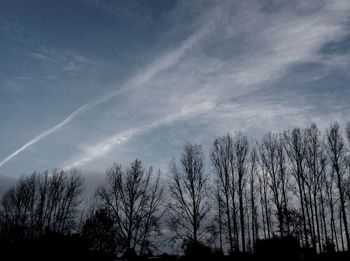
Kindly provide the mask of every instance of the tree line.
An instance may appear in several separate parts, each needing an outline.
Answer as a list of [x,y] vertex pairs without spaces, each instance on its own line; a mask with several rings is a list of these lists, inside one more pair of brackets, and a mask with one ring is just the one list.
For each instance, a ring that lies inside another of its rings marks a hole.
[[52,233],[60,235],[76,235],[85,242],[88,251],[112,256],[126,254],[148,255],[166,241],[168,245],[181,246],[187,252],[194,248],[208,246],[220,253],[230,254],[241,253],[256,253],[259,241],[280,238],[294,238],[301,247],[317,253],[348,251],[350,247],[349,225],[350,207],[350,122],[342,129],[337,123],[333,123],[323,132],[314,124],[304,129],[296,128],[277,133],[268,132],[259,139],[252,141],[241,133],[215,138],[206,157],[201,145],[187,143],[184,147],[181,155],[170,162],[168,173],[163,174],[150,168],[145,168],[140,160],[135,160],[127,168],[115,163],[107,169],[105,181],[97,190],[87,206],[82,196],[84,180],[82,174],[76,169],[64,170],[56,169],[23,177],[3,195],[0,207],[0,244],[28,240],[36,240]]

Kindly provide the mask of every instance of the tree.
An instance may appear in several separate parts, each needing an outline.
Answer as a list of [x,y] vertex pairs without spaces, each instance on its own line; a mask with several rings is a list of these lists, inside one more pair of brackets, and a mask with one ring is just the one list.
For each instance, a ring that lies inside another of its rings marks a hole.
[[241,234],[242,252],[246,252],[245,228],[245,220],[244,211],[245,207],[243,199],[246,192],[247,179],[248,167],[248,156],[249,146],[248,142],[247,137],[243,136],[239,133],[235,138],[233,148],[234,146],[234,160],[236,173],[234,174],[237,176],[236,180],[236,184],[239,202],[239,206],[240,226]]
[[348,143],[347,152],[346,164],[347,174],[347,183],[345,187],[347,196],[349,201],[350,201],[350,121],[349,121],[346,126],[345,132],[346,130],[346,135]]
[[80,174],[76,169],[64,170],[55,169],[50,173],[46,171],[42,173],[34,173],[29,176],[21,178],[16,185],[9,189],[2,198],[1,206],[2,226],[2,232],[17,239],[34,239],[47,232],[52,232],[63,233],[70,232],[75,226],[75,218],[78,211],[78,207],[81,202],[80,196],[82,191],[82,186],[83,180]]
[[345,147],[342,136],[340,132],[339,126],[337,123],[333,123],[327,131],[327,145],[326,147],[331,164],[334,171],[336,175],[337,180],[336,184],[339,192],[340,207],[342,216],[341,217],[343,222],[346,240],[347,248],[350,249],[350,238],[348,226],[347,213],[345,206],[346,205],[345,198],[344,189],[345,167],[346,156],[345,155]]
[[[82,192],[83,179],[77,170],[73,169],[64,171],[65,170],[54,169],[49,178],[48,188],[42,187],[41,189],[48,192],[46,206],[44,211],[47,221],[46,225],[44,222],[45,229],[60,233],[69,230],[73,226],[75,217],[77,213],[77,208],[81,202],[80,196]],[[40,202],[40,206],[45,205],[45,202]]]
[[[323,147],[320,140],[320,132],[314,123],[310,128],[305,129],[304,133],[305,147],[305,156],[306,170],[308,174],[308,180],[309,192],[313,195],[310,199],[311,203],[310,205],[313,210],[312,220],[315,224],[316,242],[318,242],[318,248],[320,252],[322,250],[321,221],[325,219],[323,193],[324,178],[326,165],[326,159],[324,153]],[[327,232],[325,227],[325,238],[327,238]],[[325,220],[323,222],[324,226],[326,226]]]
[[278,223],[278,230],[281,237],[284,237],[288,229],[288,224],[286,215],[288,208],[288,201],[287,192],[288,178],[286,170],[286,166],[284,150],[282,142],[282,138],[277,136],[277,134],[269,133],[263,137],[260,147],[260,152],[261,166],[264,170],[264,172],[267,176],[267,182],[272,193],[273,202],[276,208],[277,219]]
[[208,176],[204,174],[204,156],[200,145],[186,144],[178,164],[173,160],[170,165],[170,174],[171,172],[169,187],[171,199],[168,205],[171,227],[177,235],[181,235],[184,239],[193,241],[195,245],[206,235],[207,231],[204,223],[210,209],[209,206],[209,195]]
[[296,182],[297,186],[297,194],[299,199],[302,217],[304,237],[305,246],[309,247],[309,231],[308,227],[311,228],[309,215],[309,211],[307,199],[306,185],[305,166],[305,145],[303,136],[302,131],[298,128],[292,129],[294,130],[284,132],[284,144],[285,148],[289,161],[291,172]]
[[[235,209],[232,205],[236,203],[232,201],[232,193],[235,193],[234,186],[232,186],[233,172],[232,174],[233,166],[233,138],[228,134],[224,136],[215,140],[211,149],[210,155],[211,161],[216,178],[216,181],[218,185],[218,197],[221,204],[219,205],[223,207],[226,218],[227,238],[228,236],[230,253],[233,253],[235,248],[234,241],[232,223],[232,218],[231,208]],[[220,224],[219,224],[221,229],[221,222]]]
[[152,167],[146,170],[142,166],[141,161],[136,160],[131,163],[130,167],[125,170],[118,164],[113,164],[107,171],[106,184],[100,188],[98,194],[101,201],[101,205],[107,212],[109,216],[113,219],[115,236],[117,244],[116,248],[120,253],[129,252],[133,249],[140,254],[144,254],[144,251],[152,247],[151,238],[159,233],[159,222],[162,215],[160,208],[163,190],[160,184],[160,172],[154,179]]
[[2,224],[2,232],[3,236],[9,237],[16,240],[28,238],[34,232],[30,230],[35,219],[34,211],[35,191],[36,189],[35,184],[36,174],[34,173],[28,177],[24,177],[20,178],[16,185],[7,190],[7,192],[3,196],[1,204]]
[[102,253],[111,256],[113,256],[115,253],[116,246],[118,242],[116,242],[114,222],[113,218],[108,210],[104,208],[99,208],[90,212],[89,215],[84,222],[81,232],[83,238],[87,240],[90,251],[97,253]]
[[258,213],[256,199],[256,192],[257,194],[256,186],[258,174],[257,164],[258,162],[258,156],[257,152],[255,148],[254,147],[251,151],[250,156],[250,173],[249,177],[250,193],[250,204],[251,212],[252,242],[252,251],[255,252],[256,250],[256,243],[258,239]]

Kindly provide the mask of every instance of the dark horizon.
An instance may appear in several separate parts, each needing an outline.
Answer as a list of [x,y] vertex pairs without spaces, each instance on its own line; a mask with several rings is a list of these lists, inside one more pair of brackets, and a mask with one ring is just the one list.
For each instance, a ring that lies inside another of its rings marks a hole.
[[[250,142],[243,133],[222,136],[214,139],[207,157],[201,145],[186,143],[181,154],[170,162],[166,180],[164,174],[136,159],[126,166],[115,163],[106,169],[105,182],[95,185],[96,189],[93,197],[87,197],[84,191],[84,177],[78,169],[43,171],[24,176],[2,196],[0,207],[0,251],[7,256],[18,258],[23,254],[31,257],[49,258],[52,251],[58,251],[61,258],[74,257],[95,260],[113,260],[118,257],[140,260],[155,255],[162,260],[173,260],[182,256],[185,260],[199,258],[251,260],[286,258],[290,260],[329,260],[333,258],[344,260],[348,257],[350,242],[349,232],[350,174],[350,120],[345,127],[333,122],[326,130],[321,130],[314,124],[304,129],[295,128],[278,133],[268,132],[255,142]],[[38,252],[41,247],[47,247],[50,251]],[[14,254],[15,249],[22,250]]]

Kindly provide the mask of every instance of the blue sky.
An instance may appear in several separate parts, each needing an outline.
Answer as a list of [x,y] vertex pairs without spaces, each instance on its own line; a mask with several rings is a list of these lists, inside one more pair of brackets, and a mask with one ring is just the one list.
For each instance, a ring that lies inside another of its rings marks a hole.
[[189,0],[169,1],[162,0],[144,1],[100,1],[96,0],[38,1],[1,0],[0,7],[0,174],[15,177],[37,170],[74,167],[84,170],[103,172],[114,161],[125,164],[136,158],[166,171],[170,160],[178,155],[186,142],[201,143],[206,151],[216,136],[240,131],[253,138],[269,130],[278,131],[293,127],[304,127],[314,122],[324,129],[334,120],[343,123],[349,119],[350,107],[350,0],[268,1],[225,1]]

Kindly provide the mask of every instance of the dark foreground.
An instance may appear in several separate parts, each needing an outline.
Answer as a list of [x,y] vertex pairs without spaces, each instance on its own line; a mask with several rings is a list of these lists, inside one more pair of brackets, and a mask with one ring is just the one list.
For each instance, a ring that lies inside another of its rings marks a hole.
[[204,260],[243,261],[247,260],[251,261],[260,260],[303,260],[307,261],[350,260],[350,256],[348,252],[335,252],[331,249],[328,253],[317,254],[310,249],[301,248],[292,240],[263,240],[258,243],[255,254],[236,253],[230,256],[220,254],[221,253],[203,245],[189,245],[184,251],[184,255],[180,256],[165,254],[157,255],[139,256],[133,251],[126,252],[123,256],[118,257],[114,255],[106,253],[103,249],[91,249],[87,241],[76,235],[70,235],[48,234],[36,240],[8,240],[0,242],[0,260],[132,260],[139,261],[150,260],[169,261]]

